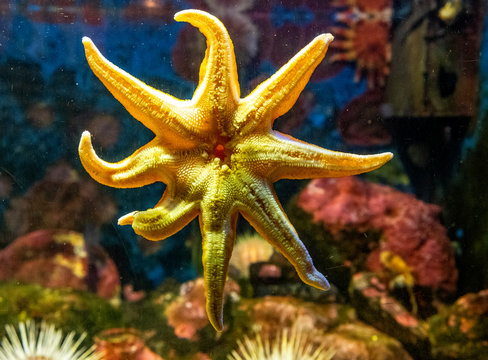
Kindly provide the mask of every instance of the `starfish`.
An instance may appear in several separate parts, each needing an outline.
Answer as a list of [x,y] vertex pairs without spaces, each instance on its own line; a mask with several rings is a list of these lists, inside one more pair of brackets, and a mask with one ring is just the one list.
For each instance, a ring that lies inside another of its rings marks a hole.
[[156,182],[163,182],[166,186],[163,196],[154,207],[145,211],[134,211],[118,219],[119,225],[131,225],[136,233],[150,240],[161,240],[177,232],[198,216],[202,237],[206,308],[209,320],[217,331],[223,330],[223,291],[236,234],[236,222],[239,213],[269,242],[292,263],[301,279],[309,285],[325,290],[330,287],[328,281],[314,266],[311,258],[285,213],[271,184],[282,178],[297,179],[346,176],[376,169],[392,158],[392,154],[360,155],[330,151],[295,139],[272,129],[274,120],[291,108],[308,81],[314,69],[322,60],[333,37],[329,34],[320,34],[272,76],[263,82],[245,98],[241,98],[233,46],[225,27],[217,18],[203,11],[185,10],[175,14],[175,21],[185,21],[199,28],[207,39],[207,49],[199,72],[199,83],[191,100],[180,100],[149,86],[125,72],[104,58],[89,38],[84,37],[83,42],[88,63],[95,74],[136,120],[141,122],[155,134],[154,139],[120,162],[108,163],[96,156],[89,131],[83,132],[79,147],[80,160],[87,171],[96,181],[108,186],[120,188],[139,187]]

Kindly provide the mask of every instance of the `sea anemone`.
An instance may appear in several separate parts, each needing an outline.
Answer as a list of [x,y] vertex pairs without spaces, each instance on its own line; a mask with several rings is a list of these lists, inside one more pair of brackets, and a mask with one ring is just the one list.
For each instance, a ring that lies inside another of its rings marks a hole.
[[231,258],[230,263],[238,272],[241,277],[248,278],[249,276],[249,268],[251,264],[264,261],[268,261],[273,253],[273,248],[267,241],[257,234],[249,233],[237,237],[234,251]]
[[0,360],[35,360],[39,359],[48,360],[98,360],[102,359],[102,354],[94,352],[94,347],[87,349],[80,346],[86,335],[84,333],[77,337],[75,332],[70,332],[66,337],[61,330],[56,330],[54,325],[49,325],[43,322],[39,327],[32,321],[28,321],[19,323],[18,331],[11,325],[5,325],[7,336],[3,338],[0,344]]
[[259,332],[253,340],[245,336],[244,341],[238,341],[238,349],[233,351],[228,355],[227,360],[319,360],[331,360],[335,352],[331,349],[325,350],[325,344],[320,345],[314,349],[314,344],[304,332],[294,327],[289,334],[289,328],[284,328],[270,343],[267,339],[263,340]]

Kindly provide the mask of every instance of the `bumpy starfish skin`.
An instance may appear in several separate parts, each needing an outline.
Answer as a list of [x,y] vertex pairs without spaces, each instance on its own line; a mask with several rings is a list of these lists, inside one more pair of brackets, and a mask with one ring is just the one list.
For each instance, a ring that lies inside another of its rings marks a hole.
[[83,38],[87,60],[94,73],[134,117],[155,133],[155,138],[126,159],[116,163],[105,162],[95,154],[88,131],[83,133],[79,147],[80,158],[87,172],[100,183],[117,188],[139,187],[159,181],[167,185],[165,192],[154,208],[130,213],[119,219],[120,225],[131,225],[136,233],[152,240],[161,240],[177,232],[198,215],[202,235],[204,275],[206,285],[207,311],[211,323],[218,331],[223,329],[223,290],[236,233],[236,222],[239,212],[249,221],[253,227],[291,262],[304,282],[320,289],[330,288],[326,278],[316,270],[309,255],[283,210],[273,189],[272,183],[283,178],[299,179],[353,175],[378,168],[392,157],[391,153],[366,156],[335,152],[306,143],[272,130],[273,121],[290,109],[305,86],[315,68],[322,60],[333,37],[329,34],[319,35],[270,78],[259,85],[250,95],[241,100],[232,42],[223,24],[210,14],[195,10],[186,10],[175,14],[176,21],[186,21],[199,28],[207,39],[207,50],[200,71],[199,84],[191,100],[180,100],[152,88],[123,71],[103,57],[89,38]]

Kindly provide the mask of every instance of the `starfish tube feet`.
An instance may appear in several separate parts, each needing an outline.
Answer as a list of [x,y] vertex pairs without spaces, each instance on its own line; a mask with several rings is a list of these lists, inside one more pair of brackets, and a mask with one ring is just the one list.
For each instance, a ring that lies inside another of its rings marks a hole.
[[174,234],[180,230],[198,215],[198,209],[195,203],[183,201],[184,200],[165,199],[155,208],[144,211],[134,211],[120,218],[117,222],[121,225],[132,225],[135,232],[149,240],[162,240]]

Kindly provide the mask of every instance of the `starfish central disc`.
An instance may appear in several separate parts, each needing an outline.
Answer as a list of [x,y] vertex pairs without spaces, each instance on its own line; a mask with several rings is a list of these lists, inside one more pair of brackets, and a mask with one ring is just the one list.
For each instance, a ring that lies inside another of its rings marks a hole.
[[94,151],[89,132],[85,131],[80,139],[79,152],[83,166],[94,179],[105,185],[120,188],[140,187],[160,181],[167,185],[164,194],[154,208],[143,211],[135,211],[120,218],[119,224],[132,226],[135,232],[151,240],[161,240],[177,232],[198,216],[202,235],[204,277],[206,286],[207,312],[211,324],[218,330],[223,329],[223,291],[235,238],[237,217],[240,213],[257,231],[292,263],[301,279],[307,284],[324,290],[330,288],[327,280],[314,266],[310,256],[283,210],[273,189],[272,183],[284,178],[299,179],[353,175],[378,168],[392,157],[391,153],[372,155],[358,155],[331,151],[301,141],[273,130],[272,126],[275,119],[290,110],[307,83],[313,71],[322,60],[333,37],[329,34],[320,34],[272,76],[261,84],[245,98],[241,98],[232,42],[224,26],[217,18],[203,11],[187,10],[175,14],[176,21],[186,21],[199,28],[207,39],[207,49],[200,71],[199,84],[191,100],[180,100],[149,86],[125,72],[104,58],[89,38],[83,38],[87,60],[94,73],[131,114],[155,134],[154,139],[120,162],[110,163],[101,160]]

